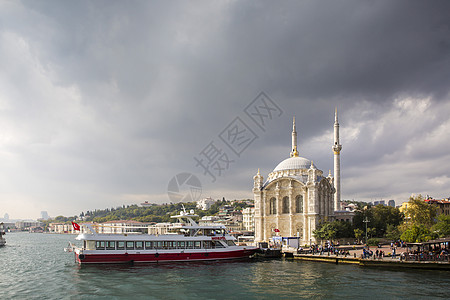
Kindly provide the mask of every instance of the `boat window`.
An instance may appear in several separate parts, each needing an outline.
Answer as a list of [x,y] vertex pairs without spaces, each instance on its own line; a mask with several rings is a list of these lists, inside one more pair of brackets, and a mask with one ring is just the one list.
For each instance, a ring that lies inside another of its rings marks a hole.
[[94,241],[86,241],[86,250],[93,250],[97,247],[94,246],[96,246],[96,242]]
[[125,248],[125,242],[123,241],[118,241],[117,244],[117,248],[115,249],[120,250],[124,250]]
[[144,249],[143,242],[141,241],[136,241],[135,244],[135,248],[138,249]]
[[201,247],[201,241],[195,241],[194,247],[196,248],[194,249],[200,249]]
[[132,241],[127,241],[126,244],[126,249],[134,249],[134,242]]
[[166,242],[166,245],[168,249],[172,249],[176,248],[176,242],[170,241]]
[[96,250],[104,250],[105,248],[105,241],[96,241]]
[[192,241],[188,241],[187,244],[187,248],[189,249],[193,249],[194,247],[194,242]]
[[225,248],[225,246],[219,241],[212,241],[214,249],[215,248]]
[[185,247],[185,242],[183,241],[178,241],[177,244],[177,248],[182,249],[186,248]]
[[211,241],[204,241],[203,244],[203,248],[208,249],[212,248],[212,244]]
[[155,242],[156,244],[155,248],[159,249],[163,248],[163,242],[161,241],[157,241],[159,242]]
[[106,244],[106,249],[109,250],[115,250],[115,241],[107,241]]
[[226,242],[228,246],[236,246],[235,242],[231,240],[227,240]]
[[153,247],[153,246],[151,241],[146,241],[145,244],[145,248],[148,249],[152,249]]

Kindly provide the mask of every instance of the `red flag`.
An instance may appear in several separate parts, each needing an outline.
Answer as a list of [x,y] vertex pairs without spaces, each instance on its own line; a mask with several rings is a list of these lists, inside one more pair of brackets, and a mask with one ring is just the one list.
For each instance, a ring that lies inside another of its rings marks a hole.
[[280,232],[280,230],[276,228],[275,227],[274,232]]
[[72,225],[74,229],[75,230],[79,231],[80,229],[80,228],[79,224],[76,223],[72,221]]

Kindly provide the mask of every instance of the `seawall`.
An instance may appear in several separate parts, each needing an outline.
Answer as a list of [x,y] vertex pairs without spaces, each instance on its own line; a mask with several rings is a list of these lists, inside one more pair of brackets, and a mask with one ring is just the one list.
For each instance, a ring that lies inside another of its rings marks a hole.
[[307,261],[311,261],[328,263],[341,264],[356,264],[363,267],[397,268],[406,268],[425,269],[446,270],[450,271],[450,262],[420,261],[401,261],[397,259],[386,258],[382,259],[365,259],[332,255],[328,256],[324,255],[298,254],[293,254],[293,259]]

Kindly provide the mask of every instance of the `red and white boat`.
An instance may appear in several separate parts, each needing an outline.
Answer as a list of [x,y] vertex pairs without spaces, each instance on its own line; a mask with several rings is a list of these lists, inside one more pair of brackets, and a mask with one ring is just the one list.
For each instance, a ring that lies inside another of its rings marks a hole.
[[[194,261],[220,260],[246,258],[252,256],[259,248],[252,246],[239,246],[235,244],[236,238],[228,234],[224,225],[199,225],[191,218],[196,217],[191,210],[191,214],[184,212],[172,217],[178,219],[180,223],[171,223],[170,227],[165,227],[166,234],[143,234],[135,233],[113,234],[98,234],[91,224],[81,225],[87,227],[91,233],[83,233],[78,235],[76,239],[84,242],[80,248],[71,244],[64,250],[75,253],[75,260],[81,264],[110,263],[136,263],[159,262]],[[74,224],[75,229],[80,229],[78,224]]]

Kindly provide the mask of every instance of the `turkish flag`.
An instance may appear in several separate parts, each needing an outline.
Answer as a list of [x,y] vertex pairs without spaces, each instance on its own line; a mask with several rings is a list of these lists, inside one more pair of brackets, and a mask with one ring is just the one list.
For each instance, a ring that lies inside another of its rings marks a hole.
[[275,228],[274,231],[275,232],[280,232],[280,230]]
[[74,229],[75,230],[79,231],[80,229],[80,228],[79,224],[76,223],[72,221],[72,225]]

